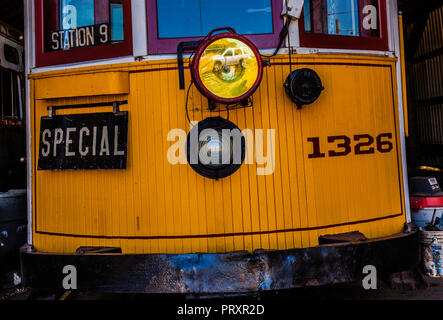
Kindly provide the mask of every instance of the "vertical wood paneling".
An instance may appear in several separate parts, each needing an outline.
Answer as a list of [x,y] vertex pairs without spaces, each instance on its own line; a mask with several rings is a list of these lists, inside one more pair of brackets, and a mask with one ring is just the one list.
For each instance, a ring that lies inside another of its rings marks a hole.
[[[312,146],[307,137],[320,137],[322,151],[327,153],[333,146],[326,141],[328,136],[340,135],[371,134],[375,138],[379,133],[390,132],[395,136],[397,119],[391,70],[395,62],[389,59],[367,59],[351,60],[349,56],[325,57],[297,58],[298,67],[308,67],[317,71],[326,88],[317,102],[298,110],[286,95],[282,85],[290,71],[285,59],[275,59],[276,64],[265,69],[263,81],[253,98],[254,106],[229,111],[229,119],[242,129],[263,129],[263,154],[275,149],[275,170],[273,175],[258,176],[255,151],[253,165],[244,165],[232,176],[216,181],[201,177],[186,164],[171,165],[167,159],[167,150],[175,142],[167,141],[168,132],[176,127],[189,133],[190,127],[185,114],[186,90],[179,90],[176,66],[173,62],[145,63],[132,64],[122,69],[130,72],[130,94],[45,100],[36,100],[34,134],[38,145],[39,119],[47,113],[46,106],[128,99],[129,104],[121,109],[129,111],[129,149],[127,170],[81,171],[36,171],[34,162],[37,229],[35,244],[40,251],[71,252],[81,245],[120,246],[124,252],[153,253],[223,252],[262,249],[285,249],[318,245],[318,235],[359,230],[371,237],[388,235],[400,231],[404,218],[316,229],[320,227],[378,218],[402,212],[396,148],[389,154],[357,155],[352,153],[345,157],[308,159]],[[194,87],[189,96],[189,113],[192,120],[199,121],[209,116],[227,117],[226,111],[208,112],[206,106],[207,102]],[[275,145],[268,145],[267,129],[275,129]],[[111,111],[108,108],[68,111],[79,113]],[[257,136],[253,136],[253,151],[257,150]],[[61,233],[57,236],[45,235],[38,232]],[[186,85],[190,82],[189,72],[186,72]],[[39,154],[34,145],[34,160]],[[71,237],[62,235],[83,235],[87,237]],[[40,85],[38,78],[31,83]]]

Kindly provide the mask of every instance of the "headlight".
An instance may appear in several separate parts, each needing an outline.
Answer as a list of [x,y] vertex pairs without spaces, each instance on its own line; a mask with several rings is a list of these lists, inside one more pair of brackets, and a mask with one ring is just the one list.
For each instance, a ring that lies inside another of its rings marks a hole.
[[223,33],[210,37],[201,43],[196,52],[195,58],[192,63],[191,71],[193,79],[199,91],[209,99],[216,102],[228,104],[244,101],[255,92],[261,81],[262,77],[262,63],[260,55],[254,44],[244,37],[234,33]]
[[186,148],[188,162],[195,172],[207,178],[217,179],[226,177],[232,174],[240,168],[245,158],[245,139],[239,128],[231,122],[225,119],[218,117],[212,117],[199,122],[196,126],[192,128],[187,138]]
[[284,85],[286,92],[293,102],[300,108],[304,105],[311,104],[317,100],[324,89],[320,78],[317,73],[313,70],[306,68],[303,69],[295,70],[288,76]]

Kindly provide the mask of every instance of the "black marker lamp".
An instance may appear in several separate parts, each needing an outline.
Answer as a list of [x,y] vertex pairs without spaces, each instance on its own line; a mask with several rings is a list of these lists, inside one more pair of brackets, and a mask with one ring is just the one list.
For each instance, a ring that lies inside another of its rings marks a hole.
[[288,76],[284,85],[286,92],[292,101],[297,105],[297,109],[301,109],[305,105],[311,104],[317,100],[324,89],[320,78],[314,70],[306,68],[302,68],[294,71]]

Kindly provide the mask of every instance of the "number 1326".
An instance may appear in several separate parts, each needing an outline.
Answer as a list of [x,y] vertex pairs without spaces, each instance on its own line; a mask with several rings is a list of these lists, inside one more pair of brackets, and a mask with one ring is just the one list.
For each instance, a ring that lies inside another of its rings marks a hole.
[[328,144],[335,147],[326,153],[322,152],[320,144],[320,137],[311,137],[306,140],[312,144],[312,152],[307,157],[311,159],[316,158],[325,158],[326,156],[333,157],[346,156],[352,153],[358,155],[373,154],[377,152],[382,153],[390,153],[393,149],[392,139],[393,137],[392,133],[381,133],[375,138],[368,134],[353,135],[353,140],[349,137],[344,135],[327,137]]

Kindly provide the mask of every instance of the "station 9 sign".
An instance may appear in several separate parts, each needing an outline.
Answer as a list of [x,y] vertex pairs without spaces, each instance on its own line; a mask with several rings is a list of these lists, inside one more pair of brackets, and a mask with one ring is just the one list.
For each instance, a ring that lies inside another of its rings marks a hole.
[[109,25],[106,23],[101,24],[69,29],[51,32],[50,46],[47,50],[52,51],[67,50],[76,48],[96,46],[110,43],[110,34]]
[[55,115],[51,117],[42,117],[41,120],[38,170],[76,170],[99,169],[126,169],[127,153],[128,127],[128,111],[115,113],[111,112],[107,113],[74,114],[70,115]]

